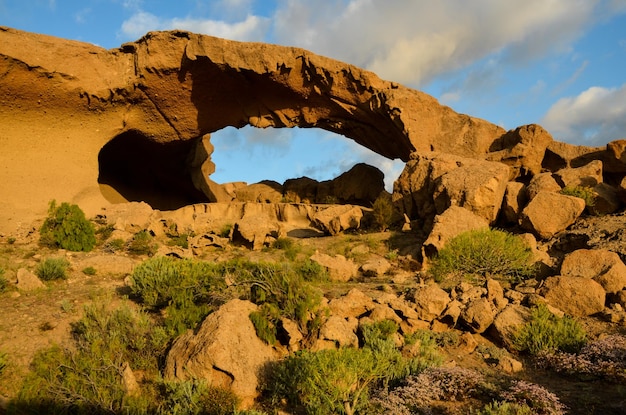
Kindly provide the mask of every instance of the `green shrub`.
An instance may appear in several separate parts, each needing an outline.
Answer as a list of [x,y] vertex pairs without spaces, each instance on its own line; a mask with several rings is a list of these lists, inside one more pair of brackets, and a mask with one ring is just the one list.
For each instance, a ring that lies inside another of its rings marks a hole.
[[391,195],[383,191],[378,197],[372,204],[373,214],[374,220],[380,231],[385,231],[390,227],[392,223],[394,211],[393,204],[391,199]]
[[[96,305],[92,304],[85,307],[83,318],[73,325],[72,332],[76,347],[62,349],[57,346],[38,352],[31,365],[32,370],[26,379],[13,406],[38,409],[35,413],[76,413],[81,414],[96,413],[133,413],[128,409],[127,393],[123,386],[121,369],[127,362],[133,370],[142,371],[146,376],[154,378],[158,376],[159,362],[163,359],[169,338],[144,314],[134,310],[126,304],[115,310],[110,310],[103,304]],[[148,413],[144,407],[142,412],[134,413]]]
[[300,247],[298,244],[294,243],[293,239],[284,237],[280,238],[273,242],[272,246],[274,249],[278,249],[283,250],[286,258],[292,261],[294,261],[300,251]]
[[482,409],[475,413],[475,415],[534,415],[533,411],[528,405],[524,404],[520,404],[505,402],[493,402],[482,408]]
[[392,340],[392,336],[397,333],[399,327],[397,323],[391,320],[383,320],[378,322],[367,324],[360,326],[360,331],[364,346],[372,345],[378,341]]
[[128,252],[135,255],[147,255],[151,256],[155,254],[158,248],[157,244],[153,243],[153,237],[147,230],[143,230],[136,233],[133,237],[128,244],[127,249]]
[[166,315],[164,324],[168,332],[174,335],[181,334],[189,328],[193,328],[205,318],[220,302],[220,293],[226,289],[221,266],[217,264],[189,259],[179,259],[168,257],[157,257],[148,259],[135,268],[130,278],[130,286],[132,294],[138,297],[145,306],[155,309],[164,309]]
[[83,211],[76,205],[71,205],[65,202],[57,207],[56,203],[53,199],[49,206],[48,216],[45,220],[40,230],[40,242],[45,245],[58,247],[72,251],[91,251],[96,243],[95,233],[93,224],[85,218]]
[[97,271],[93,266],[91,266],[84,268],[82,271],[85,275],[92,276],[96,275]]
[[228,415],[232,414],[238,404],[238,400],[234,393],[228,389],[209,386],[203,380],[192,380],[188,381],[162,381],[159,387],[160,396],[162,401],[159,406],[158,414],[169,415]]
[[378,385],[385,385],[414,373],[426,363],[415,359],[404,358],[391,341],[377,342],[376,347],[330,349],[317,352],[301,351],[274,365],[270,370],[265,383],[269,397],[276,403],[284,399],[293,407],[303,409],[306,414],[351,414],[362,413],[368,406],[369,390]]
[[567,186],[561,190],[562,194],[576,197],[580,198],[584,200],[587,208],[595,206],[595,201],[596,196],[594,191],[592,187],[584,186]]
[[118,252],[124,250],[125,242],[122,238],[117,238],[107,242],[104,246],[104,249],[107,251],[114,252]]
[[186,233],[181,234],[172,236],[169,236],[169,240],[167,241],[167,245],[170,246],[178,246],[184,249],[188,249],[189,245],[189,239],[190,235]]
[[112,225],[103,225],[98,228],[95,232],[96,235],[101,242],[106,241],[112,234],[114,230],[114,226]]
[[530,247],[520,238],[504,231],[488,229],[480,229],[462,233],[450,240],[433,260],[430,272],[438,283],[448,277],[456,277],[470,275],[485,277],[489,276],[496,277],[505,277],[510,280],[516,281],[533,275],[535,268],[531,265],[532,255]]
[[7,242],[9,245],[13,245],[16,241],[16,238],[14,237],[8,237]]
[[63,279],[63,280],[68,278],[67,270],[69,266],[69,262],[63,258],[47,258],[36,267],[35,273],[41,280],[45,281],[49,281]]
[[276,344],[277,340],[277,330],[276,323],[280,317],[280,312],[274,304],[266,303],[260,307],[258,311],[252,312],[249,317],[255,328],[257,336],[266,343],[270,345]]
[[585,330],[577,321],[572,318],[567,316],[560,318],[551,313],[545,305],[540,305],[532,310],[530,321],[520,328],[514,338],[514,344],[516,349],[520,351],[528,351],[530,354],[535,355],[542,351],[551,352],[561,351],[566,352],[577,352],[587,342]]
[[233,227],[233,225],[229,223],[222,226],[221,230],[220,228],[219,236],[223,237],[224,238],[229,238]]

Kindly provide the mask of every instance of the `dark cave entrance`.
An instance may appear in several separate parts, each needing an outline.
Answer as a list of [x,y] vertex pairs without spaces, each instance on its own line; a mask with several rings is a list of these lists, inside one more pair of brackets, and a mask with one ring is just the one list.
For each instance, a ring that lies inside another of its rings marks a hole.
[[[189,169],[189,157],[196,145],[196,140],[181,141],[166,143],[158,143],[138,131],[127,131],[115,137],[102,148],[98,156],[99,170],[98,184],[108,185],[128,201],[143,201],[149,204],[152,208],[162,210],[174,210],[191,204],[206,202],[208,198],[193,186]],[[112,202],[119,202],[108,195],[103,191],[105,198]]]

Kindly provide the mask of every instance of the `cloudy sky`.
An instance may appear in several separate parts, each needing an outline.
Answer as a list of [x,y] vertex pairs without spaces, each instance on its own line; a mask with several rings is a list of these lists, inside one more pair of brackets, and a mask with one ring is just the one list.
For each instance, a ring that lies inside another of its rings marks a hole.
[[[94,43],[106,48],[114,48],[125,42],[135,40],[150,30],[182,29],[241,41],[260,41],[300,47],[374,71],[381,77],[427,92],[459,112],[486,119],[507,129],[530,123],[541,123],[557,140],[578,144],[601,145],[618,138],[626,138],[626,0],[232,0],[0,0],[0,25]],[[383,159],[342,137],[320,130],[279,129],[257,130],[250,127],[239,130],[228,128],[212,135],[216,150],[213,157],[218,169],[212,178],[219,182],[271,179],[279,181],[304,175],[321,180],[333,178],[359,161],[374,164],[386,172],[388,184],[400,173],[402,164]]]

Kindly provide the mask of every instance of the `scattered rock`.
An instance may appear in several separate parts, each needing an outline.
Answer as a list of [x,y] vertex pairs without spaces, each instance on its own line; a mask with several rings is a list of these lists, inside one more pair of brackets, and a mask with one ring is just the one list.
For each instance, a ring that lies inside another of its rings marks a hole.
[[496,315],[490,328],[489,333],[509,350],[513,348],[515,336],[518,331],[530,318],[531,313],[529,309],[518,304],[509,304],[505,309]]
[[561,275],[566,276],[575,276],[593,279],[601,285],[607,293],[614,294],[626,288],[626,266],[617,254],[608,250],[600,249],[588,250],[590,249],[580,249],[569,254],[565,257],[561,266]]
[[546,279],[545,283],[538,292],[543,296],[549,304],[561,310],[569,315],[579,317],[592,315],[601,312],[604,308],[605,304],[606,294],[601,285],[593,280],[581,277],[565,276],[554,276]]
[[248,315],[259,308],[251,302],[236,299],[230,301],[208,316],[200,326],[196,333],[189,331],[177,338],[167,356],[164,373],[166,378],[183,380],[192,379],[206,379],[211,385],[229,388],[242,399],[242,406],[247,407],[251,406],[258,395],[259,380],[258,376],[262,368],[269,362],[278,360],[274,350],[257,337],[255,329]]
[[371,297],[368,296],[358,289],[355,288],[350,290],[347,294],[341,297],[331,300],[328,305],[333,315],[339,316],[343,318],[359,318],[375,308],[375,304]]
[[333,236],[338,234],[343,231],[351,229],[357,229],[360,227],[363,216],[363,211],[361,207],[349,205],[336,205],[322,210],[315,213],[312,219],[315,226],[326,233]]
[[485,298],[480,298],[470,302],[462,312],[460,317],[463,323],[469,327],[474,333],[482,333],[486,331],[493,322],[495,317],[495,313],[493,309],[490,301]]
[[448,294],[436,284],[430,284],[424,287],[413,289],[410,295],[409,300],[415,303],[415,309],[420,320],[429,321],[433,321],[441,315],[451,300]]
[[472,230],[488,228],[489,224],[485,219],[476,215],[463,207],[452,206],[443,213],[435,217],[433,228],[423,246],[423,254],[424,258],[432,258],[443,248],[448,241],[461,233]]
[[350,259],[346,259],[343,255],[338,255],[332,256],[317,252],[309,258],[326,269],[331,280],[345,282],[357,277],[359,266]]
[[603,175],[602,177],[603,166],[601,160],[594,160],[589,163],[581,167],[575,168],[566,168],[558,170],[554,175],[556,180],[563,187],[575,187],[579,186],[586,187],[593,187],[603,182]]
[[534,176],[531,180],[526,189],[528,200],[534,199],[537,194],[541,192],[551,192],[556,193],[561,191],[561,187],[554,178],[553,174],[545,172]]
[[17,282],[16,287],[21,291],[32,291],[40,288],[44,288],[45,285],[35,274],[24,268],[20,268],[17,272]]
[[320,329],[319,339],[325,341],[329,341],[334,343],[336,347],[358,347],[358,337],[356,336],[356,332],[358,325],[358,320],[353,317],[346,319],[337,315],[331,315],[322,326]]
[[541,191],[533,198],[522,212],[521,219],[521,224],[523,228],[532,232],[542,239],[549,239],[559,232],[563,231],[572,224],[581,215],[585,208],[585,201],[579,198],[551,192],[547,191]]
[[386,259],[381,257],[377,257],[369,260],[361,266],[361,271],[365,276],[378,277],[384,276],[391,268],[391,264]]

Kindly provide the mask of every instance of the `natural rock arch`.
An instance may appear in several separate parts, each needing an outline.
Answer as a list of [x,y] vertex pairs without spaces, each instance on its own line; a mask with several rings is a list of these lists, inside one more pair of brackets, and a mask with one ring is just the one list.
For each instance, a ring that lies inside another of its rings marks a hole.
[[[180,31],[151,32],[139,40],[111,50],[80,42],[66,40],[0,27],[0,119],[7,148],[16,149],[13,153],[0,154],[0,165],[5,166],[0,181],[9,184],[0,195],[5,201],[7,216],[19,209],[40,215],[50,199],[90,202],[95,207],[105,202],[97,184],[101,171],[98,164],[98,153],[104,149],[105,178],[112,159],[107,142],[125,140],[158,143],[202,142],[205,149],[209,148],[209,134],[228,126],[321,128],[340,134],[388,158],[407,160],[412,152],[433,150],[468,156],[485,156],[494,141],[504,133],[503,129],[486,121],[457,113],[426,94],[379,78],[371,72],[297,48],[257,43],[243,43]],[[198,171],[209,172],[211,164],[210,157],[193,165]],[[30,189],[29,195],[19,191],[25,187]],[[216,199],[203,189],[209,200]]]

